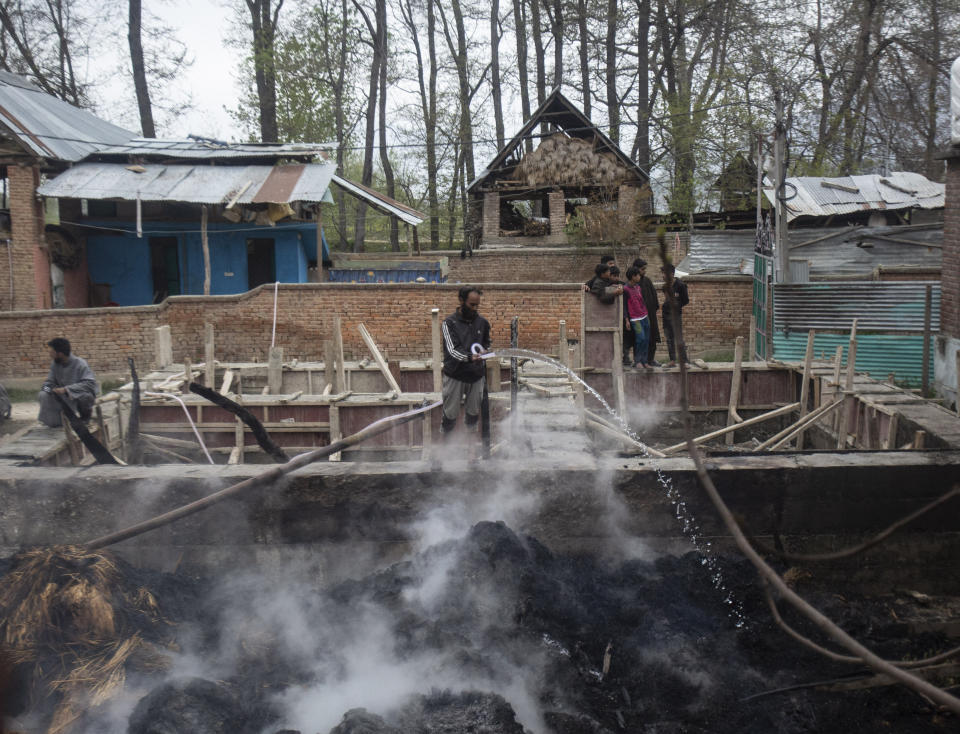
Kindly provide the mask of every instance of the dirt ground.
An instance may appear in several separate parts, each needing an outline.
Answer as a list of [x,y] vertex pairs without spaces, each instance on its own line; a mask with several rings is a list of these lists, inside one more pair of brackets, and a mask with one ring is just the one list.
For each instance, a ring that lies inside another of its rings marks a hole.
[[7,420],[0,420],[0,443],[4,438],[37,421],[38,405],[36,402],[14,402],[11,407],[11,417]]

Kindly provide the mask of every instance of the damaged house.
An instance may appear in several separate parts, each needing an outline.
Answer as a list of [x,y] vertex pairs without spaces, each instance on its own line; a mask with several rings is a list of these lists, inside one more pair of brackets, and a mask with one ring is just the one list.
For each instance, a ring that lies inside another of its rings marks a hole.
[[496,156],[469,186],[470,212],[468,227],[473,245],[564,245],[576,234],[593,243],[625,241],[634,233],[637,217],[650,213],[652,204],[646,173],[558,90],[554,90],[514,137]]
[[[237,144],[196,138],[181,140],[139,138],[53,97],[14,76],[20,83],[0,85],[0,108],[8,113],[1,121],[10,140],[23,150],[21,167],[32,172],[11,183],[11,210],[18,195],[29,212],[12,237],[9,309],[140,305],[158,303],[168,296],[184,294],[223,295],[241,293],[271,281],[301,283],[317,279],[330,257],[323,235],[321,202],[333,203],[331,185],[410,227],[421,223],[423,215],[375,191],[337,176],[335,165],[327,160],[329,145],[301,143],[273,144]],[[21,269],[35,280],[36,296],[15,293]],[[30,219],[45,222],[45,232],[30,230]],[[56,147],[57,142],[82,139],[87,143]]]

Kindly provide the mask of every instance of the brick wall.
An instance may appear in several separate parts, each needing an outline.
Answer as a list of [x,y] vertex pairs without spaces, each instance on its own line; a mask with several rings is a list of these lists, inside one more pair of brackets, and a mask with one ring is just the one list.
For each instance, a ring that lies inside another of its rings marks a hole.
[[952,157],[947,160],[946,189],[946,205],[944,215],[944,227],[941,280],[942,288],[941,313],[941,333],[956,338],[960,337],[960,158]]
[[[461,259],[459,250],[430,251],[425,249],[419,257],[446,256],[449,262],[448,282],[453,283],[534,283],[538,282],[557,283],[569,283],[584,282],[593,276],[594,268],[602,254],[614,254],[623,274],[637,256],[641,256],[657,267],[650,268],[653,274],[658,273],[659,256],[654,236],[649,236],[642,244],[626,247],[529,247],[514,249],[482,249],[475,251],[471,257]],[[362,253],[355,255],[344,253],[333,253],[335,267],[350,267],[351,260],[358,259],[367,262],[378,259],[403,260],[401,253]],[[674,259],[677,263],[685,256],[689,240],[687,233],[682,233],[678,255]],[[667,240],[671,257],[674,252],[674,235],[669,233]]]
[[[270,343],[273,307],[273,286],[266,286],[238,296],[177,296],[155,306],[10,312],[0,313],[0,377],[40,375],[48,368],[45,342],[55,336],[66,336],[97,371],[126,371],[126,356],[134,357],[142,371],[154,366],[155,328],[166,323],[171,327],[175,362],[189,356],[195,364],[203,360],[203,327],[207,320],[215,324],[217,358],[224,360],[265,360]],[[284,347],[286,359],[322,360],[322,340],[329,338],[334,314],[342,315],[345,354],[352,359],[367,355],[355,325],[362,320],[389,359],[425,358],[430,354],[430,309],[437,306],[445,316],[457,306],[456,285],[281,284],[278,293],[277,344]],[[481,312],[492,322],[494,344],[509,344],[509,323],[513,315],[521,316],[520,346],[550,353],[556,351],[559,319],[566,319],[569,338],[578,338],[581,321],[581,290],[578,284],[485,284]],[[688,278],[691,303],[683,312],[690,352],[731,351],[734,337],[748,335],[752,282],[748,276]]]
[[[0,253],[0,309],[7,311],[12,310],[42,308],[51,306],[51,291],[49,265],[46,253],[40,246],[42,238],[43,226],[42,216],[35,192],[39,177],[38,170],[34,167],[10,164],[8,168],[9,203],[11,218],[11,242],[3,247],[8,251]],[[12,285],[11,280],[11,260],[12,264]]]

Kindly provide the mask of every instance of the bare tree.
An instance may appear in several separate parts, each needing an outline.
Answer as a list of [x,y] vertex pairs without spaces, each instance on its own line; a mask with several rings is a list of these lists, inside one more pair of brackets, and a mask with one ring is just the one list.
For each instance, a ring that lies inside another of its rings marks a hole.
[[491,69],[491,93],[494,110],[494,117],[498,149],[503,149],[505,142],[505,137],[502,104],[502,95],[500,75],[499,45],[502,35],[502,29],[499,17],[499,0],[492,0],[490,15]]
[[[380,67],[387,60],[382,56],[383,46],[380,40],[381,29],[370,18],[367,12],[356,0],[352,0],[355,7],[361,16],[366,26],[370,38],[363,41],[372,47],[371,64],[365,118],[365,131],[361,180],[362,185],[370,187],[373,177],[373,151],[376,122]],[[353,252],[362,252],[364,248],[367,206],[365,201],[360,201],[357,210]],[[378,24],[381,16],[379,6],[385,4],[385,0],[375,0],[376,4],[374,14]]]
[[129,14],[128,37],[134,84],[143,136],[147,138],[156,138],[156,133],[154,123],[149,90],[147,82],[141,31],[142,12],[141,0],[129,0]]
[[262,142],[278,142],[278,137],[275,50],[274,45],[279,14],[285,0],[277,0],[276,5],[271,8],[271,0],[244,0],[250,15],[250,26],[253,36],[252,45],[256,87],[259,102],[260,134]]

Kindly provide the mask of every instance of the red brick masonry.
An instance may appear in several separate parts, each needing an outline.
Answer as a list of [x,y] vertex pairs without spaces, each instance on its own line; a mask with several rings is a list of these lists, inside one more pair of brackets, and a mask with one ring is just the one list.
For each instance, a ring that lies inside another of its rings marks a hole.
[[[0,314],[0,377],[40,375],[49,367],[45,342],[55,336],[66,336],[96,371],[126,371],[126,356],[133,356],[143,371],[153,366],[155,358],[155,327],[167,324],[171,326],[174,361],[190,358],[195,364],[203,360],[203,331],[205,321],[215,323],[217,359],[228,361],[265,360],[270,345],[273,309],[273,285],[265,285],[248,293],[231,296],[176,296],[156,306],[7,312]],[[389,359],[428,358],[431,352],[430,308],[437,307],[444,316],[456,308],[458,285],[408,284],[281,284],[278,291],[277,345],[284,348],[285,359],[322,360],[322,341],[330,337],[334,314],[342,315],[345,356],[358,359],[368,355],[356,327],[362,321]],[[566,319],[568,338],[579,338],[582,292],[579,284],[481,284],[484,294],[481,311],[492,324],[494,344],[508,344],[510,321],[515,314],[521,316],[520,346],[556,354],[559,319]],[[745,276],[702,276],[687,279],[692,303],[683,311],[688,343],[694,353],[731,349],[736,336],[748,336],[753,281]],[[666,355],[665,343],[659,353]]]

